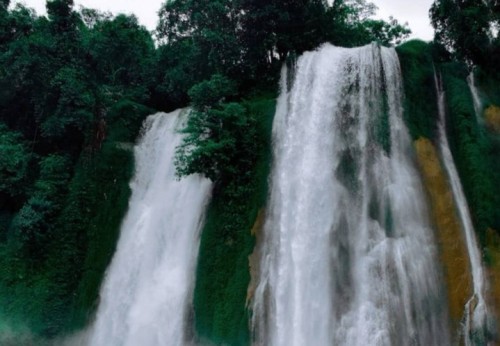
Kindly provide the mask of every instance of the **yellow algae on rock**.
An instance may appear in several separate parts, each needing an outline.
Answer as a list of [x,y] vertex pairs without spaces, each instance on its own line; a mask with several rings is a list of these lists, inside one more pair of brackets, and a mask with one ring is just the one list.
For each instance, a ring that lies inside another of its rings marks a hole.
[[[488,229],[486,237],[486,251],[488,259],[486,268],[487,270],[488,285],[487,298],[487,305],[493,307],[494,317],[497,324],[496,328],[498,333],[500,330],[500,325],[499,321],[500,313],[500,238],[499,233],[492,229]],[[495,345],[500,345],[498,341]]]
[[467,249],[451,189],[436,149],[430,140],[425,138],[421,138],[415,141],[415,145],[419,167],[430,200],[433,220],[436,227],[436,234],[439,246],[440,257],[444,271],[444,276],[448,289],[448,295],[450,314],[454,328],[457,329],[463,316],[465,306],[472,294],[472,279]]
[[485,120],[489,128],[490,128],[494,131],[500,133],[500,107],[494,105],[490,105],[485,111],[484,114]]

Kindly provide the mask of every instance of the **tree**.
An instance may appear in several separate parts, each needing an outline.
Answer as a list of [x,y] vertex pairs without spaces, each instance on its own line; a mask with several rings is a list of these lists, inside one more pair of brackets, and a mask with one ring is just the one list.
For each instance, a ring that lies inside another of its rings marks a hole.
[[242,29],[240,34],[246,61],[255,76],[259,75],[272,65],[275,60],[282,63],[289,53],[299,54],[304,51],[314,49],[326,40],[326,15],[328,7],[326,1],[320,0],[289,0],[283,1],[273,0],[269,1],[257,0],[242,0],[239,5],[241,16]]
[[384,45],[389,46],[394,45],[398,45],[408,38],[412,31],[408,28],[408,24],[402,25],[395,19],[392,17],[390,17],[388,22],[381,20],[375,20],[371,19],[367,20],[363,23],[363,26],[366,31],[367,36]]
[[236,94],[235,84],[224,76],[216,74],[211,79],[198,84],[192,88],[189,93],[193,102],[193,109],[189,115],[187,125],[182,131],[185,135],[184,139],[177,151],[176,157],[177,175],[183,176],[195,173],[199,173],[214,181],[224,180],[236,176],[250,167],[255,155],[255,135],[256,127],[253,118],[242,105],[233,102],[225,103],[226,99]]
[[145,102],[148,97],[148,88],[152,86],[152,70],[154,54],[154,43],[147,29],[139,24],[136,17],[121,14],[113,18],[104,17],[94,21],[93,26],[88,35],[88,41],[85,47],[89,54],[90,64],[94,74],[98,80],[99,84],[105,85],[108,99],[113,92],[111,99],[115,100],[120,97],[127,96]]
[[84,75],[75,68],[69,67],[62,67],[56,74],[49,85],[49,92],[47,96],[47,108],[45,113],[47,116],[40,119],[41,123],[41,133],[45,138],[60,139],[66,139],[70,133],[77,136],[71,139],[81,146],[82,135],[86,133],[93,120],[94,115],[92,111],[95,106],[96,100],[91,86]]
[[74,4],[73,0],[50,0],[46,2],[46,7],[49,21],[51,22],[51,26],[54,34],[58,35],[62,34],[76,31],[79,19],[77,15],[73,10]]
[[456,58],[464,60],[470,63],[482,65],[486,63],[487,52],[490,42],[491,37],[490,32],[490,23],[491,13],[486,3],[482,0],[463,0],[459,1],[451,0],[436,0],[431,7],[430,12],[431,22],[435,30],[435,41],[445,47],[454,54]]
[[23,195],[23,193],[26,189],[27,177],[31,156],[27,145],[22,139],[20,134],[9,130],[4,124],[0,123],[0,193],[5,193],[12,197]]
[[235,1],[229,0],[176,0],[165,3],[159,12],[160,18],[157,33],[160,40],[168,43],[175,42],[187,37],[192,39],[197,48],[196,60],[192,62],[201,70],[209,70],[207,77],[214,73],[223,73],[230,76],[236,74],[238,65],[241,60],[241,48],[237,38],[238,22],[238,8]]
[[30,260],[34,259],[39,261],[47,256],[45,249],[47,243],[55,234],[52,229],[55,218],[63,206],[64,197],[70,177],[69,170],[69,160],[65,157],[58,155],[51,155],[44,158],[40,163],[40,172],[39,177],[34,186],[32,195],[17,214],[12,223],[10,232],[12,236],[16,237],[22,245],[27,255]]

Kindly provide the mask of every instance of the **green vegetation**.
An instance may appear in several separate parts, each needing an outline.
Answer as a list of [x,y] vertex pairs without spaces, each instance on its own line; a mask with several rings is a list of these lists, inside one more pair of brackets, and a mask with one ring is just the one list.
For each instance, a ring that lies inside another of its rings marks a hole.
[[[499,142],[498,135],[487,131],[481,122],[477,121],[473,105],[472,95],[466,81],[469,72],[466,65],[457,61],[452,61],[452,56],[443,52],[443,48],[432,43],[428,44],[421,41],[410,41],[397,48],[401,63],[405,89],[405,119],[414,140],[420,137],[434,139],[438,118],[436,88],[434,78],[434,68],[442,75],[447,104],[447,122],[448,136],[453,154],[470,207],[474,224],[480,240],[484,244],[487,228],[499,229],[499,215],[500,191],[494,182],[500,178],[499,171]],[[487,105],[500,96],[495,77],[487,77],[483,75],[480,82],[489,96],[485,101]]]
[[[213,344],[249,344],[248,314],[245,304],[249,280],[248,259],[255,242],[250,232],[258,213],[265,205],[271,157],[271,128],[280,67],[306,50],[314,49],[326,42],[349,47],[376,42],[385,45],[397,44],[408,37],[409,29],[392,18],[388,21],[372,19],[377,7],[365,0],[339,0],[330,5],[325,0],[167,0],[159,11],[159,22],[155,38],[130,15],[112,15],[85,8],[76,11],[72,0],[48,0],[46,18],[21,5],[10,6],[10,0],[0,0],[0,319],[0,335],[3,329],[49,339],[85,326],[94,313],[104,272],[112,257],[130,194],[128,183],[133,173],[132,147],[146,114],[192,105],[182,144],[178,147],[176,164],[179,177],[198,172],[216,182],[201,242],[194,301],[196,331],[199,339]],[[500,42],[487,28],[499,20],[499,8],[494,2],[437,0],[430,13],[437,32],[435,45],[412,40],[398,48],[406,91],[405,115],[412,137],[433,137],[437,114],[433,60],[443,72],[449,103],[452,145],[480,235],[488,227],[500,228],[498,187],[494,184],[500,177],[498,136],[476,124],[465,79],[466,71],[459,61],[478,64],[483,74],[480,79],[489,103],[498,104],[500,96],[495,77]],[[383,116],[375,132],[385,149],[390,152],[387,117]]]
[[448,127],[450,144],[472,214],[475,227],[480,239],[484,243],[487,227],[492,227],[494,214],[498,209],[494,192],[494,183],[491,157],[487,155],[490,145],[484,135],[484,130],[477,121],[469,88],[465,80],[468,72],[465,66],[453,63],[442,66],[449,114],[448,119]]
[[500,38],[496,30],[490,30],[494,27],[498,28],[500,17],[500,4],[496,1],[468,0],[459,1],[449,0],[435,0],[430,10],[431,22],[435,29],[435,42],[445,47],[455,59],[471,64],[478,65],[492,73],[498,75],[497,68],[500,62]]
[[255,142],[256,150],[250,171],[239,171],[228,180],[220,181],[214,190],[213,199],[207,213],[206,223],[202,235],[197,272],[197,279],[194,297],[196,329],[201,340],[219,344],[242,345],[250,344],[248,313],[246,305],[247,291],[250,280],[249,263],[248,257],[253,251],[255,240],[251,232],[259,211],[265,206],[267,195],[267,185],[271,162],[271,129],[276,104],[275,99],[255,98],[240,104],[255,118],[257,124]]
[[437,109],[437,95],[434,74],[434,65],[431,45],[422,41],[416,40],[412,40],[396,48],[399,56],[402,71],[405,95],[405,121],[414,140],[420,137],[425,137],[430,139],[434,138],[437,121],[438,110]]
[[448,127],[450,144],[471,210],[475,227],[484,246],[487,228],[500,230],[500,187],[496,183],[500,178],[500,142],[499,135],[485,126],[483,114],[479,114],[477,120],[470,91],[465,80],[473,67],[476,72],[476,82],[479,86],[484,108],[500,103],[500,91],[498,87],[500,55],[500,38],[497,30],[491,30],[500,24],[500,7],[496,1],[488,2],[477,0],[456,1],[444,0],[436,0],[430,10],[431,21],[435,29],[435,47],[439,54],[435,54],[435,59],[440,62],[448,104]]
[[128,184],[133,171],[133,156],[130,149],[145,116],[153,111],[145,105],[149,102],[150,67],[155,60],[155,48],[150,34],[138,24],[135,17],[121,15],[114,17],[86,9],[75,12],[72,0],[57,0],[47,3],[48,17],[37,17],[34,12],[20,5],[8,10],[8,1],[0,2],[0,270],[0,325],[13,333],[29,333],[35,338],[48,338],[83,327],[92,316],[103,274],[114,252],[120,223],[127,207],[129,194]]

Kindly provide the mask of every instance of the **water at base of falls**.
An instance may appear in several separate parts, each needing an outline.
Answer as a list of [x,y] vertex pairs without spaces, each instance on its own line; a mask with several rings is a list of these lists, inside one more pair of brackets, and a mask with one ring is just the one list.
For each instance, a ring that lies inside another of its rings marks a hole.
[[286,70],[282,75],[282,89],[273,127],[274,159],[270,194],[261,249],[260,276],[253,303],[252,325],[255,345],[311,345],[385,345],[450,345],[450,337],[446,303],[433,232],[429,223],[424,192],[413,158],[412,144],[402,118],[402,83],[398,58],[394,50],[373,45],[354,49],[345,49],[326,45],[317,51],[305,53],[298,61],[294,73],[293,85],[289,85]]
[[175,175],[174,159],[175,149],[183,137],[177,132],[182,126],[184,117],[180,110],[169,114],[158,114],[148,117],[144,125],[142,138],[135,148],[136,173],[131,183],[132,193],[127,214],[121,228],[121,233],[116,252],[109,268],[101,292],[101,301],[88,343],[92,346],[164,346],[185,345],[189,343],[186,323],[191,299],[199,240],[199,234],[205,207],[210,195],[211,182],[198,176],[190,176],[178,181]]

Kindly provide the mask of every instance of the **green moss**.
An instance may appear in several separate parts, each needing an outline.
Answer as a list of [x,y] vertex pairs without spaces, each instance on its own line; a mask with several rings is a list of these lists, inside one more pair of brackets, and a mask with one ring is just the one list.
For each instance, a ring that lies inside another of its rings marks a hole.
[[434,77],[434,73],[432,53],[432,48],[430,44],[417,40],[412,40],[396,48],[399,57],[402,71],[405,96],[404,106],[405,110],[404,116],[411,135],[413,139],[418,139],[419,137],[434,138],[437,115],[437,98]]
[[88,322],[97,305],[98,294],[105,270],[109,264],[115,251],[121,223],[127,209],[130,192],[129,184],[133,171],[133,153],[117,147],[117,142],[109,142],[104,145],[100,155],[102,164],[98,165],[88,178],[89,183],[93,185],[90,192],[95,198],[90,207],[90,219],[84,227],[85,237],[85,254],[83,268],[80,264],[81,272],[81,277],[75,290],[75,299],[72,305],[74,309],[71,313],[72,327],[82,327]]
[[[498,76],[492,75],[479,70],[477,76],[480,93],[483,98],[482,101],[485,109],[492,105],[500,106],[500,85]],[[489,150],[482,154],[487,157],[491,167],[492,180],[495,182],[500,182],[500,135],[487,129],[483,129],[485,140],[488,144],[487,149]],[[500,230],[500,203],[500,184],[497,183],[493,185],[494,195],[496,199],[495,205],[497,206],[494,211],[492,228],[496,230]]]
[[[71,330],[83,327],[91,318],[98,303],[98,295],[104,274],[114,254],[121,224],[127,210],[131,191],[129,185],[134,169],[134,159],[131,145],[135,139],[145,116],[152,113],[151,109],[127,100],[122,100],[111,109],[109,116],[111,130],[101,149],[89,164],[83,162],[85,172],[79,187],[75,190],[80,190],[74,202],[86,199],[83,195],[90,195],[91,200],[78,208],[89,215],[84,222],[81,231],[85,236],[80,238],[84,245],[82,249],[82,264],[75,263],[76,267],[81,268],[81,275],[75,286],[70,288],[74,298],[71,302],[71,309],[66,329]],[[61,224],[74,224],[73,230],[80,223],[63,220]],[[72,239],[79,239],[76,233]]]
[[63,208],[50,226],[50,237],[44,247],[46,252],[42,261],[28,260],[20,256],[21,242],[14,238],[9,239],[0,245],[0,316],[8,316],[8,320],[0,321],[11,328],[12,332],[20,335],[28,329],[38,345],[42,340],[73,331],[83,327],[88,323],[97,305],[99,289],[105,271],[114,253],[122,219],[127,209],[130,192],[129,184],[133,171],[133,152],[122,144],[134,141],[144,117],[153,111],[138,104],[128,101],[121,101],[110,110],[107,127],[108,131],[106,139],[99,150],[90,146],[84,151],[76,165],[65,195],[57,198],[63,198]]
[[499,160],[490,156],[492,144],[485,132],[484,128],[477,120],[474,109],[472,97],[466,79],[468,72],[464,65],[456,63],[449,63],[441,66],[444,82],[448,111],[447,126],[450,145],[467,198],[471,212],[475,228],[480,240],[484,244],[486,230],[494,224],[495,215],[498,211],[498,189],[495,183],[495,161]]
[[275,100],[265,99],[255,99],[242,104],[257,118],[258,132],[259,153],[257,161],[252,171],[242,173],[231,181],[222,183],[215,188],[212,201],[208,209],[205,226],[202,233],[194,298],[195,321],[198,338],[207,343],[235,345],[246,345],[250,343],[248,320],[249,313],[245,305],[248,285],[250,281],[248,257],[253,251],[255,240],[250,232],[259,211],[266,203],[268,190],[267,181],[270,169],[271,157],[271,135],[272,121],[275,110]]

